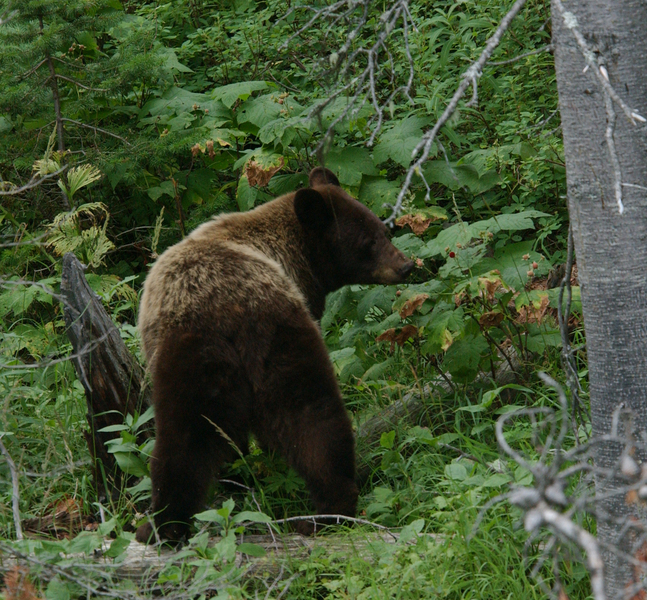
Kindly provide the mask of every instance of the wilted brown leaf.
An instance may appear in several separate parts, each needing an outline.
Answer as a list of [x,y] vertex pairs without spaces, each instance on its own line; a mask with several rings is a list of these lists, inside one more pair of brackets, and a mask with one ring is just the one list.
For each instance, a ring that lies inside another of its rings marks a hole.
[[410,299],[406,301],[400,310],[400,315],[402,319],[404,319],[412,315],[418,307],[419,307],[423,304],[425,300],[429,298],[428,294],[423,293],[417,295]]
[[558,600],[569,600],[569,598],[565,591],[562,589],[560,589],[559,593]]
[[27,569],[16,565],[5,575],[4,582],[5,585],[4,596],[7,600],[40,600],[40,597],[32,583],[30,582]]
[[487,330],[491,328],[496,327],[502,322],[504,318],[504,314],[500,312],[491,311],[483,314],[479,319],[479,323],[484,330]]
[[549,298],[545,295],[541,300],[540,306],[536,307],[533,305],[521,307],[517,318],[515,319],[515,323],[520,324],[534,323],[541,324],[549,306]]
[[406,325],[399,331],[395,328],[389,329],[376,338],[376,342],[387,341],[391,343],[390,350],[393,351],[395,342],[402,347],[407,340],[417,337],[418,333],[417,327],[413,325]]
[[280,157],[279,164],[275,166],[265,169],[258,163],[253,160],[247,162],[244,173],[247,177],[251,187],[265,187],[269,182],[272,176],[284,166],[284,161],[283,157]]
[[400,227],[409,226],[415,235],[420,236],[428,228],[432,221],[432,219],[421,213],[417,213],[415,214],[407,214],[400,217],[396,220],[396,225]]
[[625,502],[628,506],[629,505],[637,504],[639,499],[637,490],[629,490],[626,495],[625,498]]

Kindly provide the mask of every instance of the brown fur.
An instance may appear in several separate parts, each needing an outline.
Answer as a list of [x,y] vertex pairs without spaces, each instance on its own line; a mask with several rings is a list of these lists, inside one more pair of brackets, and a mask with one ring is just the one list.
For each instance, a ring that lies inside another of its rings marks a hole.
[[[286,195],[246,213],[223,215],[199,227],[184,240],[167,250],[154,265],[145,283],[139,318],[144,351],[152,374],[157,436],[151,463],[153,507],[157,529],[162,538],[179,539],[186,533],[190,517],[201,508],[207,489],[221,464],[234,456],[228,437],[241,449],[247,448],[247,437],[251,432],[264,448],[278,450],[305,479],[318,512],[354,515],[358,493],[354,480],[354,443],[351,427],[316,320],[322,316],[326,294],[348,283],[396,283],[404,280],[413,264],[387,240],[385,226],[368,209],[346,194],[330,171],[315,168],[310,176],[310,188]],[[152,532],[149,524],[141,526],[136,539],[147,542]]]

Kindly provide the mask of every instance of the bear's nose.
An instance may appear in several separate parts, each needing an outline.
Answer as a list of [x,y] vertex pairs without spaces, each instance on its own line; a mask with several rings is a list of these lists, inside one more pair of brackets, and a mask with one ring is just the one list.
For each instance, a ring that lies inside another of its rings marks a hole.
[[398,274],[404,279],[410,274],[414,267],[414,262],[412,261],[408,261],[398,270]]

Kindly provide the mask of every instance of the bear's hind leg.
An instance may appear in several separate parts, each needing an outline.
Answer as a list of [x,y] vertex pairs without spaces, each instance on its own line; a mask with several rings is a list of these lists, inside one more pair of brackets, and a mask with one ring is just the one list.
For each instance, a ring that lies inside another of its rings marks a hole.
[[[246,408],[249,403],[249,386],[241,377],[236,365],[218,358],[204,359],[204,341],[201,336],[182,333],[167,337],[167,342],[160,345],[153,370],[153,400],[155,408],[156,440],[150,463],[152,486],[152,510],[155,514],[155,524],[160,538],[177,541],[186,537],[192,515],[202,510],[209,487],[220,466],[236,454],[229,443],[231,439],[242,447],[247,443],[247,421]],[[137,541],[151,542],[152,528],[148,522],[137,530]]]
[[[334,514],[355,517],[358,491],[355,481],[354,439],[350,420],[346,412],[328,354],[318,330],[305,311],[277,328],[265,360],[264,376],[259,397],[261,409],[258,421],[254,423],[253,429],[262,446],[279,450],[285,456],[289,463],[305,480],[318,514]],[[303,532],[312,532],[312,525],[305,522],[298,529]]]

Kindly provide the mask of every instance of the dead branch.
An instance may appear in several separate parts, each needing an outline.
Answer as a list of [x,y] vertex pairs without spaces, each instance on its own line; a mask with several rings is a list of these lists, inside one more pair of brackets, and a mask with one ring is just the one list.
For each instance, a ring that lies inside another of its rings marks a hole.
[[125,416],[136,411],[140,413],[151,404],[150,391],[146,385],[144,371],[126,347],[114,323],[103,307],[99,298],[90,288],[84,276],[84,267],[73,254],[67,253],[63,259],[61,294],[64,299],[64,311],[68,337],[72,344],[74,352],[72,362],[86,393],[90,431],[86,436],[91,455],[95,461],[95,482],[100,490],[104,489],[100,466],[115,477],[115,485],[118,490],[121,482],[116,470],[113,455],[107,452],[105,444],[111,436],[98,430],[109,425],[122,424]]
[[23,540],[23,535],[21,525],[19,506],[20,499],[19,494],[19,483],[17,471],[14,461],[4,445],[0,436],[0,451],[4,456],[9,468],[11,474],[12,488],[12,509],[17,541],[18,540]]

